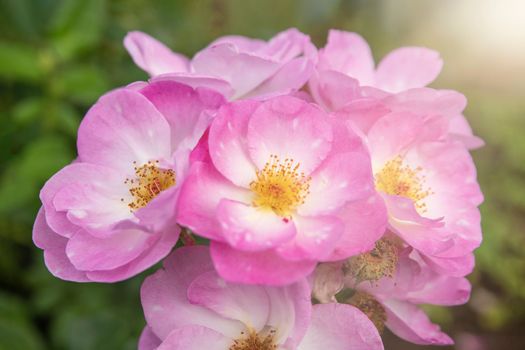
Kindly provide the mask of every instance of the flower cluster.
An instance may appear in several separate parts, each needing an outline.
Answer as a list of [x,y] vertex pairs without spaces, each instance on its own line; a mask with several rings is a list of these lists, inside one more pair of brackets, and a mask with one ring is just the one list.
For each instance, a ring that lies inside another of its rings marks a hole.
[[[290,28],[266,42],[238,36],[221,37],[189,59],[141,32],[128,33],[123,43],[136,64],[151,75],[149,82],[137,82],[107,93],[87,112],[78,131],[78,158],[53,176],[41,190],[42,206],[35,221],[33,242],[44,251],[46,267],[57,277],[76,282],[115,282],[130,278],[163,260],[164,267],[143,282],[141,297],[147,324],[139,343],[140,350],[165,349],[269,350],[274,349],[383,349],[380,335],[386,326],[399,337],[417,344],[446,345],[453,341],[419,309],[419,304],[456,305],[467,302],[471,287],[465,277],[474,267],[473,251],[481,244],[480,214],[478,208],[483,199],[469,151],[484,144],[472,132],[462,112],[466,105],[465,97],[456,91],[426,88],[439,74],[443,63],[436,51],[411,46],[392,51],[375,67],[369,46],[358,34],[331,30],[325,47],[317,50],[307,35]],[[174,249],[181,234],[184,247]],[[194,245],[196,239],[210,244]]]

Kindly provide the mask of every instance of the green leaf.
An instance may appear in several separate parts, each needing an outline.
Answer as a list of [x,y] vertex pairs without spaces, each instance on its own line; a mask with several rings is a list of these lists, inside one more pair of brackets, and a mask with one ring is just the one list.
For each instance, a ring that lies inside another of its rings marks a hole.
[[97,46],[102,38],[106,23],[106,0],[63,0],[55,15],[51,28],[51,34],[53,45],[59,54],[64,60],[68,60],[77,56]]
[[58,129],[66,133],[74,138],[76,136],[77,132],[80,122],[81,117],[77,110],[71,105],[67,103],[59,103],[56,107],[56,121],[58,124]]
[[43,70],[39,60],[38,52],[35,48],[18,43],[0,42],[0,78],[4,78],[10,80],[28,82],[35,82],[40,80],[43,76]]
[[0,349],[19,350],[34,350],[43,349],[42,342],[34,329],[30,325],[26,324],[13,323],[7,319],[0,319]]
[[31,323],[26,310],[22,301],[18,298],[5,293],[0,293],[0,349],[19,350],[36,350],[43,349],[43,344],[39,335]]
[[109,84],[103,71],[96,67],[84,65],[77,66],[74,66],[57,73],[56,77],[53,81],[55,92],[66,99],[86,105],[90,105],[96,101],[100,96],[109,89]]
[[114,313],[109,310],[93,310],[87,311],[71,308],[62,313],[58,319],[53,329],[56,337],[56,342],[67,349],[84,350],[98,349],[103,350],[121,349],[126,341],[131,338],[131,334],[123,322],[119,319],[119,315]]
[[[13,121],[12,126],[19,128],[23,126],[28,128],[40,124],[47,130],[58,130],[67,134],[74,138],[78,129],[81,117],[77,109],[69,103],[54,99],[47,99],[39,97],[31,97],[21,101],[13,107],[10,115]],[[12,134],[17,131],[10,130]]]
[[42,38],[45,32],[45,26],[55,9],[57,2],[56,0],[2,0],[0,3],[0,32],[11,39],[16,39],[33,40]]
[[137,339],[144,325],[144,320],[137,294],[141,282],[143,278],[139,277],[127,281],[123,283],[107,285],[99,284],[67,284],[67,301],[61,301],[59,305],[53,309],[54,315],[51,328],[51,332],[54,348],[84,350],[95,349],[99,350],[128,349],[136,349]]
[[[7,239],[3,237],[12,234],[7,232],[4,227],[4,221],[0,219],[0,277],[3,282],[8,281],[17,281],[20,277],[19,271],[18,256],[19,251],[16,248],[15,244],[8,237]],[[0,310],[0,314],[4,312]]]
[[12,118],[15,123],[22,125],[25,125],[37,121],[43,110],[45,110],[45,100],[39,97],[33,97],[24,99],[17,103],[14,107],[12,111]]

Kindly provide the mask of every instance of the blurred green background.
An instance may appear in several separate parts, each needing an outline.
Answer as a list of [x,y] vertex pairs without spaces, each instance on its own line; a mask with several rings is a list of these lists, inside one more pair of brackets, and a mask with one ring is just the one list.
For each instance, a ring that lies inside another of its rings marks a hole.
[[[404,45],[421,45],[439,50],[445,61],[444,71],[433,87],[460,90],[470,99],[467,115],[476,133],[486,140],[488,146],[474,152],[481,184],[487,198],[482,206],[485,242],[477,252],[477,269],[470,277],[474,285],[470,304],[454,308],[428,308],[431,314],[457,341],[456,350],[524,349],[525,340],[525,136],[525,2],[518,0],[418,0],[367,1],[363,0],[269,0],[261,1],[239,0],[152,1],[144,0],[0,0],[0,350],[65,349],[135,349],[139,333],[144,324],[138,292],[144,274],[126,282],[112,285],[67,283],[53,278],[45,269],[41,252],[33,246],[31,239],[32,224],[39,205],[38,191],[47,178],[74,158],[76,129],[87,108],[106,90],[147,78],[132,62],[120,43],[128,30],[143,30],[162,40],[175,50],[191,55],[218,36],[233,33],[266,39],[288,27],[294,26],[311,35],[316,44],[323,46],[328,28],[338,28],[359,32],[368,40],[378,60],[391,49]],[[386,349],[422,349],[402,342],[386,332]]]

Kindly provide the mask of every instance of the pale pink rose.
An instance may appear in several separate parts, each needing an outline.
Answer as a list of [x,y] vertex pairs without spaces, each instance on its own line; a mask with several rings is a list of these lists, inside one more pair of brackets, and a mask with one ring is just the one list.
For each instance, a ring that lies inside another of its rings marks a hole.
[[334,350],[381,350],[383,346],[378,332],[365,315],[352,306],[336,304],[311,305],[309,285],[304,278],[289,286],[277,287],[238,284],[227,282],[217,275],[210,258],[208,248],[203,246],[194,246],[177,249],[163,262],[165,267],[146,279],[141,290],[141,298],[147,323],[139,342],[139,350],[203,350],[269,349],[308,350],[318,350],[324,348]]
[[377,191],[381,194],[386,204],[389,218],[389,229],[400,237],[409,245],[419,252],[424,260],[437,271],[456,276],[463,276],[471,272],[474,264],[472,252],[481,242],[480,213],[478,207],[483,199],[476,177],[476,170],[470,154],[461,142],[448,137],[446,118],[421,118],[407,111],[391,113],[377,121],[370,129],[367,136]]
[[113,91],[104,96],[90,109],[80,125],[77,144],[78,156],[76,161],[62,169],[45,184],[40,195],[43,205],[35,222],[33,237],[35,244],[43,250],[47,266],[54,275],[67,280],[112,282],[128,278],[148,268],[167,255],[177,241],[180,228],[174,223],[179,191],[187,175],[189,164],[189,155],[208,126],[211,119],[211,114],[223,101],[222,96],[210,90],[194,89],[175,82],[158,82],[150,84],[141,84]]
[[319,50],[315,71],[310,82],[310,87],[315,99],[329,106],[334,107],[342,101],[352,99],[359,94],[359,86],[373,87],[388,92],[394,93],[413,88],[423,87],[432,82],[440,72],[443,64],[438,52],[422,47],[402,47],[391,52],[375,67],[374,60],[369,46],[361,36],[355,33],[335,30],[330,30],[328,37],[328,41],[325,47]]
[[188,179],[181,192],[178,221],[200,235],[211,239],[211,254],[219,274],[226,280],[245,283],[288,284],[310,274],[318,261],[338,260],[369,250],[384,231],[386,220],[384,205],[374,189],[369,156],[359,136],[343,121],[329,116],[313,104],[289,96],[270,99],[264,102],[252,101],[234,102],[220,109],[210,128],[209,139],[209,155],[192,165]]
[[384,58],[375,70],[371,51],[365,40],[355,33],[332,30],[329,34],[327,45],[319,53],[316,68],[309,83],[310,90],[315,101],[325,108],[350,117],[365,133],[380,118],[391,112],[409,111],[425,117],[444,116],[448,121],[449,134],[460,140],[470,149],[477,148],[483,145],[483,141],[474,135],[467,121],[462,113],[466,105],[466,98],[459,93],[449,90],[436,90],[424,87],[435,79],[441,70],[442,62],[437,52],[425,48],[405,47],[393,51]]
[[286,94],[300,89],[308,80],[312,72],[316,53],[316,49],[311,43],[309,37],[295,29],[289,29],[278,34],[268,42],[239,36],[227,36],[219,38],[195,55],[191,60],[179,54],[173,52],[162,43],[142,32],[129,32],[124,41],[124,45],[137,65],[154,77],[160,79],[174,80],[193,86],[205,86],[219,91],[230,99],[237,99],[243,97],[261,97],[279,94]]

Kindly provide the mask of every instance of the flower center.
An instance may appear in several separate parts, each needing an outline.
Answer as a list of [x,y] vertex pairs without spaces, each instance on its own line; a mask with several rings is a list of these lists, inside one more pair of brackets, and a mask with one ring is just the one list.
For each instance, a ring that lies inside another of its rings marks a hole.
[[381,171],[375,174],[375,182],[377,190],[381,191],[388,194],[402,196],[413,200],[416,208],[421,213],[426,212],[426,205],[423,200],[428,196],[432,194],[431,190],[425,187],[425,176],[420,173],[424,170],[420,167],[413,168],[403,164],[403,159],[400,155],[385,164]]
[[229,350],[274,350],[278,348],[274,341],[275,330],[271,329],[265,334],[259,334],[252,329],[250,329],[246,332],[241,332],[241,337],[235,340],[231,346],[230,346]]
[[147,161],[149,162],[139,167],[138,167],[134,161],[135,178],[130,179],[128,178],[124,181],[129,187],[129,191],[133,198],[133,200],[127,204],[131,211],[137,210],[145,206],[158,195],[158,194],[176,184],[176,173],[171,169],[162,169],[158,167],[158,161]]
[[288,218],[299,205],[303,204],[306,197],[309,193],[309,186],[310,178],[299,172],[300,163],[296,163],[291,159],[287,158],[282,161],[275,155],[271,155],[269,160],[265,165],[263,169],[256,172],[257,179],[250,183],[250,188],[256,196],[253,202],[254,206],[270,209],[274,211],[277,215]]
[[352,257],[344,263],[343,268],[345,275],[349,275],[355,278],[356,286],[363,281],[377,281],[384,277],[393,277],[398,263],[400,244],[392,237],[384,237],[376,242],[374,249],[366,253]]
[[365,292],[360,291],[356,291],[353,295],[347,302],[349,304],[354,306],[359,309],[371,320],[378,330],[381,335],[384,330],[385,323],[387,319],[386,312],[382,305],[371,295]]

